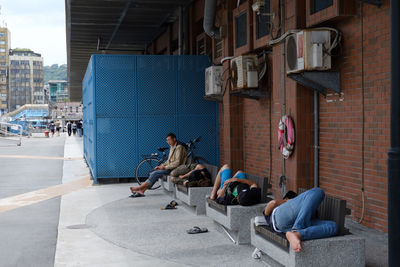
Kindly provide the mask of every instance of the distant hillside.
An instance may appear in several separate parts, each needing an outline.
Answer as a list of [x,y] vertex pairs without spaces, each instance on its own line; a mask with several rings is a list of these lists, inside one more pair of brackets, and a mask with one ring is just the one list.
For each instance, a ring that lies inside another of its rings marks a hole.
[[44,84],[47,84],[49,80],[67,80],[67,65],[65,64],[59,66],[58,64],[54,64],[50,66],[44,66]]

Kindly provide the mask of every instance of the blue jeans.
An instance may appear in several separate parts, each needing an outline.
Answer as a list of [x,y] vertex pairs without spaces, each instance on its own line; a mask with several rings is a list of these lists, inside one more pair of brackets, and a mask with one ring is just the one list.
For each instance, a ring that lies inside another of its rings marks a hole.
[[301,237],[301,240],[315,239],[328,237],[336,235],[338,230],[335,222],[331,221],[317,220],[319,219],[312,218],[324,198],[325,194],[321,188],[313,188],[286,202],[278,207],[275,212],[275,220],[277,229],[285,233],[294,230],[300,233]]
[[168,175],[171,171],[172,170],[156,170],[151,172],[148,178],[145,182],[146,183],[150,186],[148,187],[151,188],[156,182],[156,181],[164,175]]

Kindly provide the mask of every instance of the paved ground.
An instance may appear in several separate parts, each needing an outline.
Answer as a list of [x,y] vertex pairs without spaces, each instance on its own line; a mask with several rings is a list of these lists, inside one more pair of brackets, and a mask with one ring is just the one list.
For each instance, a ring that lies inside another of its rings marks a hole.
[[[265,257],[263,262],[251,259],[252,246],[235,246],[223,232],[221,228],[205,216],[197,216],[181,204],[177,210],[163,211],[159,209],[173,199],[161,189],[149,192],[145,198],[128,199],[130,184],[112,184],[88,186],[90,182],[88,169],[82,157],[82,139],[60,137],[51,139],[38,138],[24,139],[21,147],[0,145],[0,248],[0,266],[144,266],[269,266]],[[387,266],[387,236],[347,220],[347,225],[353,233],[366,237],[366,261],[368,267]],[[55,192],[52,196],[63,196],[49,199],[43,191],[36,191],[36,196],[43,197],[40,202],[26,202],[24,207],[2,212],[1,205],[7,205],[12,196],[44,188]],[[185,230],[195,225],[209,228],[209,233],[197,235],[187,235]]]
[[[57,234],[57,228],[59,219],[60,197],[49,200],[17,209],[0,213],[0,266],[53,266]],[[38,156],[53,157],[63,157],[65,137],[57,137],[59,138],[41,139],[37,138],[23,139],[22,146],[11,145],[5,142],[0,144],[0,192],[0,198],[12,196],[32,191],[61,183],[63,171],[63,161],[59,159],[34,159]]]

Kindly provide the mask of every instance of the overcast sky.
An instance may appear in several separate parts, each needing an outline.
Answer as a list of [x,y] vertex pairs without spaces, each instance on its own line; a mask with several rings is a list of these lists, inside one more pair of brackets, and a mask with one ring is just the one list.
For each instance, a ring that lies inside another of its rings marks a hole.
[[40,53],[44,59],[44,65],[61,64],[66,64],[66,49],[65,16],[65,0],[0,0],[1,9],[0,20],[0,25],[3,26],[5,22],[11,33],[11,48],[29,48],[35,52]]

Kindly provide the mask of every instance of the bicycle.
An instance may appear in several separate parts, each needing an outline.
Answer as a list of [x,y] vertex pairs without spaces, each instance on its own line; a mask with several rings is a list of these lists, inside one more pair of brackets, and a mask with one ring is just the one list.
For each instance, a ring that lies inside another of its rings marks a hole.
[[[135,178],[138,184],[141,185],[142,181],[148,178],[150,174],[154,169],[155,167],[160,165],[168,159],[166,152],[169,148],[167,147],[161,147],[156,149],[161,153],[153,153],[149,155],[142,155],[143,159],[139,162],[135,170]],[[195,163],[206,164],[209,162],[201,156],[196,156],[194,152],[195,147],[195,143],[199,142],[201,137],[200,136],[186,143],[178,143],[184,145],[187,150],[188,158],[187,163]],[[158,189],[161,185],[158,181],[152,186],[151,190]]]

